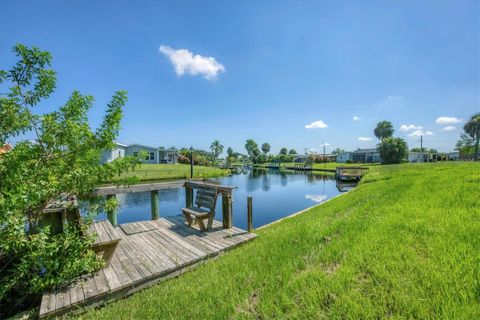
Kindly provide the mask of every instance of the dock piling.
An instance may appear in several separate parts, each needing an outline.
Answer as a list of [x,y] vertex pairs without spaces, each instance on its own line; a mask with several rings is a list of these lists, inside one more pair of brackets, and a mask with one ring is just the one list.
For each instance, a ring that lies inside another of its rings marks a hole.
[[252,207],[252,197],[250,194],[247,198],[247,231],[251,233],[253,230]]
[[159,191],[157,190],[152,190],[151,193],[151,218],[152,220],[156,220],[159,219]]
[[223,227],[226,228],[232,228],[232,202],[232,198],[231,194],[222,194],[222,199]]
[[[107,218],[114,228],[115,227],[117,226],[117,210],[115,209],[108,209],[107,212]],[[111,199],[115,199],[117,195],[113,194],[108,194],[107,197],[107,201]]]

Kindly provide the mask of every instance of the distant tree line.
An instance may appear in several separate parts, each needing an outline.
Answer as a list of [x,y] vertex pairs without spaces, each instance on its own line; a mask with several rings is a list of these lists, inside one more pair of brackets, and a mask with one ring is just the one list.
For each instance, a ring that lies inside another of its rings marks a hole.
[[[245,145],[246,154],[236,152],[230,147],[227,148],[225,162],[228,165],[236,163],[248,163],[258,164],[276,162],[285,163],[293,161],[298,154],[296,150],[282,147],[277,155],[270,153],[271,149],[270,143],[265,142],[260,145],[252,139],[247,139]],[[377,144],[377,149],[380,154],[382,164],[393,164],[407,161],[408,153],[408,147],[407,143],[404,139],[392,137],[395,131],[391,121],[380,121],[374,129],[374,134],[381,142]],[[464,133],[462,133],[456,147],[465,158],[471,157],[478,161],[479,155],[480,125],[480,113],[476,113],[464,124]],[[215,165],[219,160],[220,155],[224,152],[224,147],[219,140],[214,140],[210,146],[210,151],[195,149],[191,150],[186,147],[180,148],[178,162],[186,164],[190,163],[190,155],[193,151],[193,161],[195,165],[210,166]],[[312,162],[321,163],[327,161],[322,155],[316,155],[312,154],[307,157],[307,161]],[[423,152],[438,153],[436,149],[430,149],[417,147],[410,150],[412,152]],[[338,148],[331,152],[338,155],[346,151],[342,149]]]

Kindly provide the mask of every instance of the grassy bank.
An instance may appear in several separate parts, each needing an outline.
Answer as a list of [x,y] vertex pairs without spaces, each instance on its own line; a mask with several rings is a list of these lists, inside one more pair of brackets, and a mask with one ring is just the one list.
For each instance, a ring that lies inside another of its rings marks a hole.
[[[124,174],[123,177],[132,176],[137,176],[141,181],[164,180],[183,179],[190,178],[190,165],[182,164],[142,164],[135,169],[134,171]],[[231,174],[229,170],[221,169],[214,167],[194,166],[194,178],[207,178],[223,176]]]
[[[318,169],[325,169],[334,170],[337,168],[335,167],[344,166],[369,166],[367,167],[378,165],[376,164],[368,164],[348,163],[326,162],[328,163],[313,163],[313,168]],[[281,163],[280,167],[281,169],[289,167],[295,167],[296,165],[300,165],[303,163]],[[261,164],[255,165],[258,167],[265,167],[269,165],[269,163],[263,163],[265,164]]]
[[258,231],[259,237],[252,242],[173,280],[168,281],[97,310],[92,310],[82,316],[86,319],[175,318],[187,319],[288,318],[295,319],[316,318],[458,318],[471,319],[480,317],[480,212],[478,199],[480,192],[480,163],[439,163],[422,165],[374,166],[358,188],[347,194],[294,217]]

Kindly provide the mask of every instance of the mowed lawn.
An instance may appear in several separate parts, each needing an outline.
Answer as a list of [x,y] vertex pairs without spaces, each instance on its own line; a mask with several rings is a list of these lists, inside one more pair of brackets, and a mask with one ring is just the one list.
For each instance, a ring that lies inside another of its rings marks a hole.
[[82,315],[83,319],[250,319],[389,318],[401,319],[412,318],[480,319],[480,163],[437,163],[433,164],[411,164],[391,166],[373,166],[358,188],[349,193],[294,217],[257,231],[259,237],[253,241],[197,268],[193,271]]
[[[137,176],[141,181],[158,180],[162,180],[183,179],[190,178],[190,165],[184,164],[142,164],[133,171],[125,173],[122,177],[133,176]],[[194,166],[194,178],[206,178],[224,176],[230,174],[229,170],[222,169],[214,167]]]

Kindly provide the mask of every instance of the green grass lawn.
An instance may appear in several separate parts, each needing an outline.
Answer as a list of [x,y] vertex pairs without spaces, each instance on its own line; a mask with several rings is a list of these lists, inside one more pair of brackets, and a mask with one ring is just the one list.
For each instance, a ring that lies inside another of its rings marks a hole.
[[154,318],[197,319],[306,319],[335,318],[340,319],[389,318],[402,319],[411,318],[480,319],[480,163],[437,163],[372,167],[357,189],[304,213],[257,231],[259,237],[253,241],[197,268],[193,271],[133,295],[82,315],[86,319],[150,319]]
[[[184,164],[142,164],[134,170],[123,175],[123,177],[136,176],[142,181],[161,180],[169,180],[190,178],[190,165]],[[230,171],[214,167],[194,166],[194,178],[206,178],[224,176],[230,174]]]

